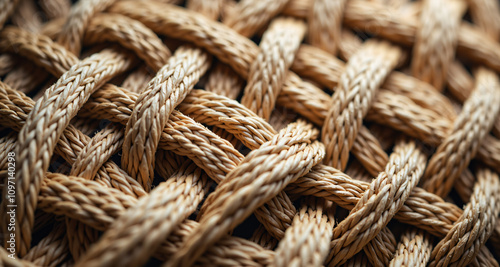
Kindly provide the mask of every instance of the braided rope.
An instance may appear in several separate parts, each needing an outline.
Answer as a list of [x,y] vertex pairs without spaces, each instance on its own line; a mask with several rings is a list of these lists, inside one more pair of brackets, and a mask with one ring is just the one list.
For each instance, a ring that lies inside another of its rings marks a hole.
[[224,19],[224,24],[230,27],[243,36],[252,36],[272,18],[278,14],[290,0],[268,0],[260,1],[244,0],[236,4],[229,14]]
[[414,76],[433,85],[437,90],[442,90],[449,66],[454,56],[460,17],[464,9],[465,5],[462,1],[444,0],[431,0],[433,1],[423,0],[422,9],[420,16],[420,24],[417,32],[415,44],[413,51],[412,71]]
[[342,16],[346,1],[342,0],[331,1],[325,0],[315,0],[309,14],[308,19],[309,22],[308,27],[308,39],[311,45],[322,49],[330,54],[335,55],[338,49],[340,41]]
[[208,67],[206,54],[197,49],[183,48],[179,48],[164,67],[160,70],[147,87],[138,97],[132,113],[126,125],[123,149],[122,165],[130,175],[138,180],[142,184],[146,191],[150,190],[153,177],[154,177],[154,165],[155,153],[159,143],[161,136],[160,134],[164,128],[173,110],[184,98]]
[[398,249],[392,261],[390,262],[390,266],[427,266],[428,261],[429,261],[432,248],[431,238],[424,232],[420,230],[413,229],[409,229],[404,233],[398,246]]
[[294,19],[282,18],[278,18],[273,21],[264,35],[260,45],[260,52],[250,67],[247,85],[244,90],[244,94],[240,102],[268,121],[270,117],[288,70],[294,59],[295,54],[305,33],[306,28],[304,23]]
[[347,67],[340,79],[339,85],[333,96],[328,113],[323,126],[323,133],[322,140],[326,147],[326,151],[325,164],[333,166],[343,170],[346,166],[348,157],[348,153],[353,144],[362,120],[372,103],[376,91],[398,59],[400,51],[396,48],[384,43],[370,42],[365,45],[349,62]]
[[[483,0],[472,3],[456,0],[427,1],[387,0],[360,1],[287,0],[271,1],[201,0],[120,1],[104,0],[80,1],[72,6],[69,0],[28,0],[0,2],[0,60],[0,179],[5,213],[15,177],[16,227],[6,230],[8,216],[2,222],[3,241],[11,247],[0,250],[0,266],[142,265],[153,257],[168,266],[189,265],[199,266],[354,265],[450,265],[499,266],[493,254],[500,245],[499,201],[500,143],[499,92],[499,5],[493,0]],[[13,175],[12,152],[16,152],[17,169]],[[320,164],[325,154],[319,135],[326,144],[326,165]],[[431,160],[425,170],[424,155]],[[375,40],[373,35],[393,42]],[[208,186],[211,179],[220,185]],[[440,239],[432,243],[431,235]]]
[[462,215],[444,239],[442,239],[432,252],[430,266],[441,266],[456,263],[460,265],[467,265],[475,258],[479,251],[493,231],[500,211],[500,196],[498,188],[499,182],[499,178],[497,174],[493,173],[487,169],[483,169],[478,172],[477,177],[478,181],[474,187],[470,202],[466,206]]
[[[330,264],[334,265],[345,262],[349,258],[353,256],[362,249],[364,245],[373,239],[403,205],[422,175],[425,164],[425,158],[420,154],[419,150],[414,143],[408,143],[402,142],[396,146],[385,169],[370,185],[369,189],[364,193],[360,200],[352,210],[347,218],[343,221],[334,229],[330,252],[328,260]],[[388,200],[381,200],[382,197]]]
[[462,111],[455,121],[452,133],[441,143],[436,152],[430,160],[424,175],[424,179],[423,188],[442,196],[447,195],[455,180],[466,167],[475,154],[481,142],[492,127],[494,121],[500,109],[498,103],[500,100],[500,82],[494,73],[484,70],[479,70],[477,73],[476,88],[464,105]]
[[[207,178],[195,164],[186,161],[175,175],[158,186],[146,197],[141,198],[138,203],[124,213],[110,226],[110,230],[106,231],[97,244],[85,256],[82,260],[78,262],[77,266],[97,266],[124,265],[128,264],[135,265],[142,265],[176,227],[193,212],[202,200],[207,189]],[[112,256],[108,253],[113,250]]]
[[322,200],[311,200],[312,203],[303,206],[296,215],[290,228],[288,228],[284,238],[280,243],[276,251],[276,256],[271,266],[322,266],[323,263],[328,253],[329,246],[335,221],[333,216],[331,203],[326,203]]
[[[21,190],[17,191],[19,209],[16,215],[17,220],[16,237],[20,247],[19,254],[24,255],[29,247],[31,236],[31,230],[33,226],[33,216],[41,180],[49,165],[49,160],[55,146],[55,142],[69,123],[69,119],[73,117],[90,95],[94,91],[104,82],[128,67],[130,61],[118,53],[108,50],[92,56],[73,67],[60,78],[57,83],[47,90],[43,98],[33,108],[20,132],[16,152],[17,160],[21,163],[16,175],[17,187]],[[46,138],[40,139],[35,136],[39,128],[53,130],[43,133]],[[69,101],[62,102],[56,100],[62,96],[67,96]],[[30,148],[35,150],[36,157],[29,155]],[[2,221],[3,229],[7,228],[8,222]],[[64,110],[64,112],[53,113],[58,110]],[[2,210],[5,211],[5,205],[2,205]],[[73,84],[73,80],[80,81]]]
[[[293,181],[305,173],[323,158],[322,147],[318,142],[308,145],[318,132],[313,130],[304,123],[293,124],[281,131],[270,141],[262,145],[259,149],[252,151],[238,167],[229,173],[225,180],[220,184],[215,192],[208,197],[199,214],[205,214],[201,217],[200,224],[183,244],[180,250],[166,264],[175,266],[179,264],[188,265],[198,258],[208,247],[214,243],[257,207],[269,200],[285,187],[289,183]],[[229,195],[225,192],[231,192],[231,198],[240,199],[239,203],[227,200]],[[268,155],[273,152],[272,160],[268,157],[260,157],[261,153]],[[262,160],[266,161],[267,168],[255,168],[263,164]],[[257,177],[249,180],[244,177]]]

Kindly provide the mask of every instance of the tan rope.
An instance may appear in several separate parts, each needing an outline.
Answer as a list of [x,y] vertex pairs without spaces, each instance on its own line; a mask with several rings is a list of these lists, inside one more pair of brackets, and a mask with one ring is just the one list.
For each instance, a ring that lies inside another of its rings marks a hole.
[[335,221],[332,210],[332,204],[321,200],[311,200],[305,205],[304,205],[296,215],[290,228],[288,228],[282,241],[280,241],[272,266],[322,266],[323,263],[328,253],[329,245]]
[[427,266],[430,256],[432,249],[432,240],[429,235],[424,232],[420,230],[413,229],[409,229],[403,233],[402,237],[395,255],[393,259],[390,263],[390,266],[417,266],[422,267]]
[[39,4],[46,14],[50,20],[51,19],[52,19],[64,17],[68,15],[70,11],[71,4],[69,0],[39,0]]
[[186,5],[188,9],[196,11],[200,13],[213,20],[217,20],[220,16],[222,12],[222,5],[224,4],[224,0],[188,0]]
[[247,85],[244,90],[244,94],[240,102],[265,119],[269,120],[277,98],[287,74],[288,70],[294,59],[295,54],[305,33],[306,28],[304,23],[295,19],[283,18],[278,18],[273,21],[264,35],[260,45],[260,52],[250,67]]
[[243,82],[241,78],[229,67],[221,63],[217,63],[213,68],[210,73],[208,80],[205,86],[205,90],[216,93],[216,94],[225,96],[231,99],[236,99],[239,95],[242,90]]
[[289,0],[266,0],[262,1],[242,0],[234,6],[230,14],[227,15],[224,19],[224,23],[242,35],[248,37],[253,35],[262,27],[267,24],[271,18],[277,15],[285,6]]
[[[167,265],[189,264],[193,262],[211,245],[221,238],[225,233],[250,214],[253,210],[273,197],[287,185],[305,173],[323,158],[323,147],[317,142],[307,145],[318,133],[303,123],[292,124],[292,125],[281,131],[271,140],[249,154],[239,166],[228,174],[224,182],[220,184],[215,192],[209,196],[202,207],[200,225],[188,238],[183,244],[178,253],[174,255],[172,259],[168,261]],[[266,161],[267,168],[254,168],[262,165],[264,158],[259,154],[267,154]],[[240,199],[239,203],[228,201],[226,192],[231,192],[231,198]],[[250,180],[244,177],[257,177]],[[308,164],[304,164],[307,158]]]
[[113,41],[118,41],[124,47],[132,50],[152,68],[157,71],[167,63],[167,59],[170,57],[171,53],[167,47],[162,43],[159,37],[154,34],[151,30],[138,21],[132,20],[127,17],[116,14],[108,14],[104,14],[95,16],[91,19],[89,24],[86,28],[83,39],[85,44],[92,44],[100,42]]
[[79,1],[71,7],[70,13],[58,37],[58,43],[62,44],[66,48],[73,53],[79,55],[81,48],[81,40],[84,34],[85,27],[87,28],[91,18],[97,13],[105,9],[112,4],[116,0],[91,0],[87,1]]
[[337,0],[333,1],[325,0],[314,0],[313,6],[310,9],[310,13],[308,17],[308,40],[311,45],[318,47],[331,54],[336,55],[340,43],[340,39],[342,16],[346,0]]
[[[59,174],[49,174],[49,179],[44,180],[45,183],[42,189],[40,197],[40,207],[48,211],[58,214],[62,214],[79,220],[88,224],[97,229],[105,230],[108,226],[128,208],[133,206],[138,202],[135,198],[125,195],[121,192],[115,189],[108,189],[103,187],[94,181],[90,181],[75,177],[70,178]],[[233,237],[226,237],[221,240],[204,255],[199,262],[211,262],[224,261],[226,258],[233,262],[269,262],[273,255],[248,241]],[[171,236],[168,241],[162,244],[155,256],[163,260],[177,250],[182,240],[192,233],[194,228],[198,226],[198,223],[193,221],[184,221],[179,227]],[[91,205],[75,205],[75,201],[83,203],[94,203]],[[245,251],[249,251],[248,255]]]
[[0,3],[0,29],[2,29],[4,25],[4,24],[13,12],[19,0],[1,0]]
[[436,152],[430,160],[425,173],[423,187],[431,192],[435,192],[441,196],[447,195],[455,181],[474,156],[485,136],[489,132],[500,109],[498,103],[500,100],[500,82],[495,74],[485,70],[479,70],[477,73],[476,88],[464,105],[462,111],[456,120],[453,127],[453,131],[443,142],[438,148]]
[[345,71],[340,79],[339,86],[333,96],[323,129],[322,140],[326,148],[325,164],[344,170],[348,159],[348,153],[352,146],[361,125],[361,120],[366,114],[373,101],[376,91],[387,75],[395,65],[400,53],[399,49],[391,46],[386,43],[371,42],[364,45],[362,49],[349,61]]
[[338,264],[344,262],[361,250],[366,243],[373,239],[403,205],[418,182],[425,166],[425,158],[419,151],[415,144],[411,142],[401,142],[395,148],[389,159],[386,169],[372,182],[369,188],[363,195],[361,199],[351,211],[348,217],[341,222],[334,228],[330,252],[328,260],[331,264]]
[[184,98],[208,67],[206,54],[199,50],[184,47],[176,50],[175,54],[170,58],[168,62],[157,74],[151,81],[148,86],[139,96],[126,126],[123,148],[122,165],[131,176],[136,179],[142,184],[146,191],[150,190],[154,174],[154,162],[156,149],[161,138],[160,134],[165,127],[172,111]]
[[99,232],[91,227],[87,225],[76,220],[69,218],[65,218],[66,230],[66,237],[68,240],[68,247],[74,260],[80,259],[85,253],[99,238]]
[[[36,197],[43,174],[48,167],[50,157],[55,146],[55,142],[67,126],[71,117],[75,116],[81,106],[95,89],[105,81],[128,67],[130,61],[118,53],[108,50],[95,55],[83,61],[62,76],[57,83],[47,90],[43,98],[38,103],[28,117],[25,125],[21,131],[19,136],[16,156],[20,166],[16,174],[16,179],[19,190],[18,195],[18,203],[20,207],[16,215],[20,227],[16,228],[20,255],[24,255],[27,251],[31,237],[31,231],[33,224],[33,213],[36,206]],[[47,137],[46,141],[33,137],[38,128],[49,129],[47,125],[53,125],[52,131],[42,133]],[[56,100],[59,95],[75,96],[74,100],[63,103]],[[35,150],[35,153],[42,153],[35,157],[29,156],[27,147]],[[73,84],[71,78],[79,80],[82,84]],[[64,114],[52,113],[58,110],[64,110]],[[21,224],[24,234],[21,239]],[[94,77],[94,79],[84,79],[88,77]],[[3,204],[2,210],[6,209]],[[5,230],[6,225],[2,223]]]
[[[5,84],[0,82],[0,102],[2,106],[7,108],[0,109],[2,111],[10,111],[0,116],[7,120],[0,120],[4,125],[8,125],[14,130],[19,131],[30,113],[34,105],[33,100],[21,93],[10,88]],[[96,180],[109,187],[113,186],[130,195],[135,196],[140,196],[144,194],[142,187],[115,164],[109,161],[98,171]],[[89,137],[83,134],[71,125],[69,125],[62,134],[55,149],[55,153],[62,156],[67,162],[71,164],[75,162],[77,157],[83,149],[86,144],[90,141]],[[20,106],[17,104],[23,104]]]
[[433,85],[437,90],[442,90],[449,66],[454,57],[457,40],[459,22],[462,12],[465,8],[465,3],[462,1],[448,0],[424,0],[419,20],[420,24],[417,30],[415,45],[413,50],[412,71],[413,75],[418,78]]
[[39,266],[56,266],[62,262],[67,258],[69,253],[68,248],[68,239],[64,234],[66,230],[64,224],[59,223],[54,225],[54,229],[44,238],[35,246],[23,257],[23,260],[29,261]]
[[13,24],[17,25],[19,27],[27,30],[31,32],[38,32],[42,25],[42,19],[39,13],[37,13],[37,8],[35,2],[32,0],[21,0],[17,6],[11,19]]
[[138,203],[126,211],[110,226],[110,230],[106,231],[99,241],[85,256],[82,260],[77,262],[77,266],[141,265],[150,257],[157,248],[176,227],[193,212],[202,200],[207,190],[207,178],[198,167],[190,161],[186,161],[175,175],[159,185],[146,197],[141,198]]
[[459,220],[454,225],[445,238],[439,242],[432,252],[430,266],[439,266],[451,264],[467,265],[472,261],[493,231],[495,225],[500,211],[499,176],[487,169],[483,169],[478,172],[477,177],[478,181],[475,185],[471,199],[465,208],[463,213]]

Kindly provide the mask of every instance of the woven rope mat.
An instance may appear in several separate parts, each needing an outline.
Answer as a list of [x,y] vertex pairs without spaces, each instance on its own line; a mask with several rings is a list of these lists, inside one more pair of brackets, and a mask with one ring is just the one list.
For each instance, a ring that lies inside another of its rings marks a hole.
[[37,0],[0,0],[0,181],[2,185],[0,266],[400,266],[499,266],[500,254],[500,78],[500,9],[498,0],[186,0]]

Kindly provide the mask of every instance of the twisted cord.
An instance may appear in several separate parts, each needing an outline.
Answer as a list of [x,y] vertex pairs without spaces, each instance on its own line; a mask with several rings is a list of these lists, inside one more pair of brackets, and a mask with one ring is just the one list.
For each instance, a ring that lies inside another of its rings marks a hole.
[[[250,214],[255,209],[274,197],[289,183],[308,172],[310,168],[319,162],[323,156],[322,145],[317,142],[307,145],[317,136],[317,131],[312,130],[306,123],[297,123],[289,126],[276,135],[272,140],[264,144],[258,149],[251,152],[238,167],[229,173],[224,181],[219,185],[214,193],[209,195],[200,212],[200,226],[189,236],[180,249],[167,264],[171,266],[182,265],[188,265],[196,260],[209,246],[213,244]],[[228,197],[240,200],[240,201],[230,201]],[[249,179],[244,177],[254,177]]]
[[0,3],[0,29],[2,29],[4,25],[4,24],[9,18],[14,11],[15,8],[19,0],[1,0]]
[[389,262],[393,258],[396,251],[396,239],[394,235],[388,227],[384,227],[374,238],[363,247],[363,250],[371,263],[375,266],[388,266]]
[[263,27],[285,7],[289,0],[268,0],[262,1],[242,0],[235,5],[232,10],[224,19],[224,24],[228,26],[243,36],[248,37],[253,36],[257,31]]
[[71,2],[68,0],[40,0],[38,2],[40,6],[43,10],[49,19],[50,20],[61,18],[68,16],[71,6]]
[[254,232],[252,236],[249,240],[252,242],[257,244],[263,248],[271,250],[274,250],[278,242],[276,239],[272,237],[263,225],[260,225]]
[[69,70],[74,65],[78,63],[78,58],[71,53],[59,44],[53,42],[51,39],[44,35],[37,35],[21,29],[12,27],[8,27],[0,33],[0,48],[4,51],[16,52],[17,53],[32,60],[36,64],[42,67],[57,77],[61,76],[65,72]]
[[117,153],[123,144],[123,139],[124,134],[123,129],[119,124],[111,123],[95,135],[83,148],[75,160],[69,175],[72,176],[76,176],[91,180],[97,173],[101,166],[109,160],[111,156]]
[[[162,133],[158,148],[165,150],[171,150],[180,155],[187,156],[200,166],[214,181],[219,182],[224,179],[225,175],[237,165],[243,157],[235,148],[225,140],[216,135],[189,117],[183,114],[178,111],[174,110],[167,124]],[[106,119],[123,124],[127,123],[131,115],[138,96],[124,89],[108,84],[99,90],[93,95],[81,114],[87,116],[102,119]]]
[[[13,90],[5,84],[0,81],[0,111],[3,116],[0,116],[0,124],[7,125],[18,132],[25,123],[25,122],[34,105],[34,101],[17,90]],[[107,161],[97,174],[96,180],[109,187],[115,187],[127,194],[134,196],[143,196],[145,193],[141,186],[114,163]],[[77,157],[83,149],[86,144],[90,142],[90,138],[71,125],[69,125],[64,131],[55,149],[55,153],[63,157],[65,161],[71,164],[75,163]]]
[[373,101],[376,91],[387,75],[395,65],[400,56],[400,50],[387,43],[379,42],[368,42],[349,62],[345,71],[340,79],[339,85],[333,96],[328,113],[323,126],[322,136],[322,140],[326,148],[325,164],[333,166],[343,170],[346,166],[349,152],[360,127],[363,118],[367,113]]
[[442,91],[447,74],[449,66],[453,59],[455,54],[455,49],[457,42],[459,25],[461,16],[465,8],[465,3],[461,1],[447,0],[434,0],[430,1],[423,1],[421,13],[419,19],[420,24],[416,33],[411,67],[413,75],[418,78],[433,85],[437,90]]
[[230,67],[224,64],[220,63],[216,63],[209,75],[208,80],[205,86],[205,90],[212,92],[216,94],[225,96],[230,99],[236,99],[242,91],[243,81]]
[[68,243],[68,237],[64,235],[66,231],[66,227],[61,223],[57,223],[49,234],[45,237],[35,246],[23,257],[23,260],[28,261],[38,266],[56,266],[61,263],[69,256]]
[[6,250],[2,245],[0,248],[0,263],[2,266],[9,267],[32,267],[37,266],[32,263],[15,257],[13,258],[9,257],[10,253],[6,251]]
[[500,210],[500,179],[497,174],[487,169],[481,169],[477,174],[478,181],[475,185],[470,201],[466,206],[462,215],[445,237],[439,243],[432,252],[430,266],[445,266],[451,264],[456,264],[464,266],[470,263],[476,256],[494,230]]
[[20,0],[11,18],[11,22],[15,25],[19,27],[27,30],[31,32],[38,32],[42,26],[42,22],[41,17],[37,12],[37,8],[34,1],[30,0]]
[[146,87],[149,81],[151,81],[154,76],[153,75],[147,68],[146,66],[142,66],[137,69],[126,77],[121,86],[122,87],[127,89],[132,92],[138,93]]
[[288,18],[276,18],[270,25],[264,34],[260,46],[260,51],[250,67],[247,85],[244,90],[244,94],[240,102],[266,120],[269,120],[277,98],[279,94],[289,68],[293,61],[297,50],[305,34],[306,26],[302,21]]
[[161,136],[160,134],[165,127],[172,112],[177,105],[184,100],[185,97],[204,73],[208,67],[207,54],[197,49],[183,47],[176,50],[175,54],[168,60],[168,62],[156,75],[145,90],[141,92],[134,107],[133,111],[126,125],[123,147],[122,165],[131,176],[136,179],[142,184],[146,191],[149,191],[154,177],[154,163],[155,155]]
[[437,149],[436,153],[430,158],[424,177],[423,188],[442,196],[446,196],[451,189],[456,179],[469,164],[470,160],[474,157],[481,143],[492,127],[494,121],[500,110],[500,106],[498,104],[500,100],[500,82],[496,74],[481,68],[477,73],[476,88],[464,105],[461,113],[454,122],[453,131],[443,142]]
[[74,260],[80,259],[86,252],[92,246],[96,243],[99,238],[99,232],[91,227],[77,220],[70,218],[65,217],[66,231],[66,237],[68,241],[68,247]]
[[280,241],[272,266],[322,266],[325,259],[328,254],[329,246],[335,221],[332,204],[320,199],[316,200],[310,200],[307,205],[303,205],[299,212],[295,215],[292,225],[288,228],[282,241]]
[[175,230],[182,221],[195,211],[207,191],[207,178],[197,166],[189,161],[185,161],[177,173],[166,181],[154,188],[148,196],[140,199],[137,204],[130,208],[119,217],[114,222],[101,238],[81,260],[77,262],[77,266],[110,266],[139,265],[144,264],[171,232]]
[[138,57],[144,60],[149,67],[156,71],[160,70],[167,63],[167,59],[171,56],[171,53],[158,36],[148,28],[139,22],[118,14],[102,14],[94,17],[90,20],[89,24],[85,29],[85,34],[83,37],[83,44],[92,44],[110,41],[115,41],[119,42],[121,46],[133,50]]
[[[76,177],[69,177],[59,174],[48,174],[43,186],[40,197],[40,207],[52,213],[63,215],[76,219],[100,230],[105,230],[124,212],[137,204],[137,199],[126,195],[114,188],[105,188],[93,181],[86,180]],[[231,262],[238,265],[246,262],[248,266],[256,263],[267,263],[274,256],[274,252],[264,250],[257,245],[240,238],[226,236],[218,242],[201,257],[198,263],[217,262]],[[182,241],[193,232],[194,228],[200,226],[196,221],[185,220],[172,234],[167,241],[163,242],[154,255],[163,261],[177,251]]]
[[[344,11],[344,18],[343,25],[353,29],[361,29],[365,32],[383,37],[393,42],[407,46],[412,46],[415,42],[417,30],[419,23],[415,14],[409,16],[403,12],[400,12],[375,1],[352,0],[347,2]],[[463,23],[459,26],[458,33],[457,48],[456,52],[458,56],[462,56],[477,63],[485,65],[497,71],[500,71],[500,44],[488,37],[483,33],[470,25]],[[313,0],[291,0],[284,10],[283,14],[303,19],[307,18]]]
[[13,62],[17,61],[15,57],[16,56],[14,56],[10,54],[1,54],[0,57],[0,76],[3,76],[10,72],[14,69],[15,65],[15,63]]
[[324,0],[315,0],[309,12],[308,19],[308,40],[310,44],[323,50],[333,55],[336,55],[340,42],[343,14],[346,0],[338,0],[334,1]]
[[[290,195],[311,195],[329,200],[346,209],[351,210],[361,198],[363,194],[369,187],[369,183],[356,180],[333,168],[323,165],[319,165],[312,168],[312,170],[307,174],[288,186],[286,190]],[[462,210],[453,204],[446,202],[441,198],[422,189],[417,187],[411,192],[409,197],[399,211],[395,214],[394,218],[406,224],[414,225],[436,236],[441,237],[447,234],[452,227],[452,224],[458,219],[462,212]]]
[[[37,102],[27,119],[26,123],[20,132],[18,139],[18,146],[16,152],[16,156],[20,166],[16,174],[18,209],[16,216],[18,227],[16,227],[16,240],[19,245],[19,255],[25,255],[29,247],[31,236],[31,230],[33,226],[33,216],[41,180],[50,163],[50,159],[57,141],[68,124],[70,119],[75,115],[91,94],[95,90],[107,80],[111,79],[114,75],[127,69],[131,62],[121,54],[109,50],[105,50],[86,59],[74,66],[59,79],[57,83],[47,90],[43,98]],[[38,133],[39,129],[47,129],[40,138]],[[2,221],[3,229],[6,229],[6,221]],[[6,211],[3,204],[1,210]],[[67,101],[59,101],[63,98]]]
[[422,230],[418,230],[414,228],[410,228],[404,232],[398,245],[398,250],[397,248],[396,254],[390,263],[390,267],[401,266],[408,266],[425,267],[429,261],[432,249],[432,240],[430,236]]
[[186,4],[187,9],[192,10],[204,15],[205,16],[210,19],[213,20],[217,21],[222,13],[223,7],[225,0],[188,0]]
[[66,19],[66,22],[63,24],[62,29],[58,35],[57,41],[74,54],[79,55],[81,48],[81,41],[85,31],[88,26],[90,21],[95,14],[104,10],[116,1],[114,0],[89,0],[87,1],[77,1],[71,8],[70,13]]
[[[20,91],[25,93],[29,93],[36,89],[38,86],[48,78],[49,74],[48,72],[38,66],[27,63],[22,64],[7,74],[3,80],[3,82],[16,89]],[[39,75],[31,75],[36,72]]]
[[351,211],[348,217],[341,222],[334,230],[331,246],[332,249],[328,257],[329,265],[334,265],[341,264],[358,252],[382,230],[409,197],[411,192],[417,184],[422,174],[425,167],[425,159],[414,142],[400,142],[395,148],[384,171],[371,183],[369,188],[363,195]]

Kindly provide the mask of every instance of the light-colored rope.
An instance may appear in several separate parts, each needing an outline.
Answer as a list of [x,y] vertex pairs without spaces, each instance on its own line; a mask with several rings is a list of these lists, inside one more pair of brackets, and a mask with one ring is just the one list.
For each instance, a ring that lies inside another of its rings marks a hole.
[[268,29],[264,34],[263,38],[260,44],[260,51],[250,67],[247,85],[244,90],[244,94],[240,102],[265,119],[269,120],[277,98],[280,92],[289,68],[293,61],[297,50],[305,33],[306,27],[304,23],[295,19],[283,18],[276,18],[270,25]]
[[346,166],[348,158],[348,154],[358,133],[363,118],[367,113],[373,101],[376,91],[387,75],[395,65],[400,56],[400,50],[387,43],[379,42],[370,42],[365,44],[361,50],[350,60],[345,70],[340,79],[339,85],[332,98],[325,122],[323,126],[323,131],[322,140],[326,148],[325,164],[330,165],[343,170]]
[[[256,150],[252,151],[238,167],[228,174],[225,180],[218,187],[215,193],[209,195],[200,212],[204,214],[201,218],[200,225],[188,238],[183,244],[180,250],[167,262],[166,266],[187,265],[193,262],[208,248],[251,213],[256,208],[272,198],[288,184],[304,174],[323,158],[323,147],[317,142],[308,145],[318,132],[313,130],[304,123],[296,123],[281,131],[270,141],[266,143]],[[241,200],[237,202],[231,201],[228,197]],[[255,178],[247,180],[246,176]],[[260,157],[261,153],[268,156]],[[268,168],[260,168],[265,165]],[[227,192],[231,192],[230,196]]]
[[155,155],[161,136],[160,134],[165,127],[172,112],[176,106],[180,103],[206,70],[208,66],[207,61],[206,54],[199,50],[182,47],[178,49],[168,62],[157,74],[151,81],[146,88],[138,97],[132,113],[126,125],[123,147],[122,165],[131,176],[136,179],[142,184],[146,191],[150,190],[154,174],[154,163]]
[[418,230],[414,229],[409,229],[404,232],[401,238],[396,254],[390,263],[390,266],[415,266],[422,267],[426,266],[429,260],[432,249],[432,240],[430,236],[423,231]]
[[333,55],[336,55],[340,42],[340,36],[344,9],[346,0],[336,0],[332,1],[326,0],[314,0],[312,8],[310,8],[310,13],[308,17],[308,40],[310,44],[323,50]]
[[305,205],[304,205],[296,215],[290,228],[288,228],[284,238],[280,242],[276,252],[276,256],[271,266],[322,266],[323,263],[328,253],[330,240],[332,235],[332,231],[335,221],[333,214],[332,204],[320,199],[318,200],[312,199]]

